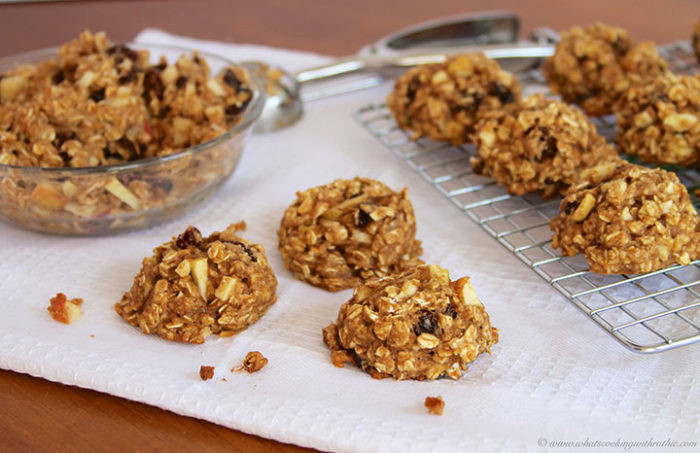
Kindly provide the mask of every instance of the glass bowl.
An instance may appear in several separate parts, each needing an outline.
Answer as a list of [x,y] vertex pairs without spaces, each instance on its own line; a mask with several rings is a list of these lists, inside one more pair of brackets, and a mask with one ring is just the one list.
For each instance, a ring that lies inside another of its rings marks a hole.
[[[141,159],[117,164],[88,167],[31,167],[0,164],[0,219],[26,229],[54,234],[87,236],[111,234],[145,228],[176,218],[214,193],[234,171],[254,122],[259,118],[265,102],[265,93],[259,80],[249,72],[252,98],[240,115],[240,120],[235,126],[216,138],[165,156]],[[183,54],[192,59],[194,50],[162,45],[128,43],[129,48],[149,51],[151,63],[156,64],[161,56],[172,64]],[[57,57],[57,48],[35,51],[0,59],[0,75],[20,64],[36,64]],[[218,56],[198,51],[198,55],[206,60],[213,76],[225,67],[236,64]]]

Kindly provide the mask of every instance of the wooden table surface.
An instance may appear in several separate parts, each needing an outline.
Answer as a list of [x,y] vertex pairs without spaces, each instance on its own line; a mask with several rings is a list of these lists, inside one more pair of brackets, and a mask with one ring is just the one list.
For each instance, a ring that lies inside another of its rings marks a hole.
[[[258,0],[250,1],[91,1],[0,4],[0,56],[43,47],[55,46],[74,38],[83,30],[106,31],[113,41],[127,41],[143,28],[151,27],[199,38],[271,45],[341,56],[350,54],[390,32],[417,22],[454,14],[499,9],[516,12],[521,19],[521,34],[526,37],[533,28],[546,26],[559,30],[576,25],[586,25],[597,20],[625,27],[635,39],[647,39],[662,43],[689,38],[694,22],[700,18],[700,3],[696,0],[641,0],[631,1],[597,0],[561,1],[537,0],[510,1],[486,0],[398,0],[388,1]],[[213,451],[246,452],[255,451],[298,452],[311,450],[249,435],[138,403],[88,390],[63,385],[9,371],[0,370],[0,437],[3,451]]]

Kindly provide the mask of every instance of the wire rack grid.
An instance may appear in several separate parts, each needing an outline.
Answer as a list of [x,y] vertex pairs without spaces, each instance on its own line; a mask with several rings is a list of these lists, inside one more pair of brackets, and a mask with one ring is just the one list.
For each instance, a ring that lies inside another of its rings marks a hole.
[[[398,128],[385,104],[372,104],[358,110],[354,116],[370,133],[407,163],[493,237],[566,297],[585,314],[626,347],[640,353],[661,352],[700,341],[700,259],[686,266],[674,266],[651,273],[636,275],[604,275],[590,272],[584,256],[565,257],[552,248],[549,220],[559,212],[559,200],[545,200],[536,194],[513,196],[491,179],[473,173],[469,160],[476,150],[471,144],[455,146],[426,139],[410,140],[410,134]],[[669,62],[675,73],[698,73],[698,65],[689,43],[679,42],[660,47],[659,51]],[[537,68],[517,74],[526,95],[547,90],[542,74]],[[591,118],[601,134],[611,141],[615,131],[615,117]],[[676,172],[691,193],[700,186],[700,175],[694,168]],[[693,203],[698,208],[698,199],[693,196]]]

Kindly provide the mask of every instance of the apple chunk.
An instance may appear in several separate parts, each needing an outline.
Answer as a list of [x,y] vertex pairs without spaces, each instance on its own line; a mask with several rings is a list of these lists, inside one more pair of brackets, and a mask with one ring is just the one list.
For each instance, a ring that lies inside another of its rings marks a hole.
[[125,186],[115,177],[112,177],[105,186],[106,190],[133,209],[138,209],[140,203],[138,198]]
[[475,291],[470,282],[470,277],[462,277],[453,283],[455,290],[462,300],[462,302],[466,305],[483,306],[483,304],[478,297]]
[[207,300],[208,269],[208,265],[207,258],[203,257],[204,258],[190,259],[188,260],[190,264],[191,274],[193,279],[197,285],[200,292],[200,294],[205,301]]

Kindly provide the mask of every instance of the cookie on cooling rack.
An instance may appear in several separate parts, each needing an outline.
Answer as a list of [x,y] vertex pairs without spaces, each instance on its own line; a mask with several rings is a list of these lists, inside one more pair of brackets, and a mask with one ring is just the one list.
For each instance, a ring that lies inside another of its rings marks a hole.
[[668,65],[658,53],[654,45],[648,42],[635,45],[624,29],[597,23],[586,28],[576,27],[562,33],[554,55],[546,59],[543,66],[543,71],[551,91],[560,95],[565,102],[579,104],[590,116],[599,116],[610,114],[614,103],[630,82],[630,74],[637,78],[651,77],[668,71]]
[[351,180],[339,180],[298,193],[296,201],[285,210],[278,233],[279,248],[286,267],[300,280],[330,291],[334,291],[354,287],[371,278],[381,277],[408,269],[422,263],[417,257],[422,253],[420,242],[415,239],[416,225],[413,208],[405,188],[397,193],[381,182],[367,178],[357,177]]
[[501,69],[498,63],[485,57],[482,53],[472,53],[449,58],[445,63],[421,65],[411,69],[396,80],[393,92],[387,96],[387,105],[400,128],[414,132],[414,138],[425,136],[434,140],[460,144],[468,142],[474,126],[484,113],[519,101],[521,97],[521,87],[514,75]]
[[495,178],[498,184],[506,186],[511,194],[523,195],[528,192],[542,191],[542,195],[546,198],[564,195],[583,169],[593,166],[603,161],[613,161],[619,159],[616,153],[597,132],[596,128],[580,109],[556,100],[546,98],[542,93],[526,97],[522,103],[497,111],[489,112],[477,126],[473,139],[478,153],[471,160],[475,173]]
[[352,298],[341,306],[336,322],[323,329],[324,341],[331,351],[332,362],[338,367],[352,360],[375,378],[414,379],[418,380],[435,379],[445,376],[458,380],[463,370],[483,352],[490,352],[490,347],[498,341],[498,330],[491,325],[489,316],[466,276],[451,282],[447,270],[435,265],[423,265],[401,274],[381,279],[372,280],[355,289]]
[[131,288],[115,306],[115,310],[130,324],[139,327],[144,334],[154,333],[166,339],[183,342],[203,343],[210,334],[228,336],[246,328],[258,320],[276,300],[277,281],[267,261],[264,248],[239,237],[235,231],[244,228],[244,223],[231,225],[224,232],[216,232],[205,238],[195,227],[189,227],[183,233],[155,249],[152,256],[145,258]]
[[638,157],[645,162],[659,164],[675,164],[685,166],[693,165],[700,160],[700,76],[679,76],[667,73],[651,80],[632,84],[621,97],[616,108],[617,126],[616,142],[622,152]]
[[552,246],[560,249],[564,255],[572,256],[582,252],[588,261],[591,271],[604,274],[634,274],[654,271],[675,264],[686,265],[700,257],[700,227],[698,215],[690,200],[688,193],[675,174],[661,169],[652,169],[620,161],[617,167],[598,178],[596,184],[583,184],[563,199],[560,205],[560,214],[549,222],[553,231]]

